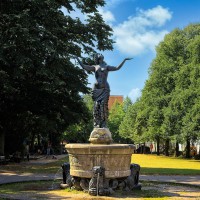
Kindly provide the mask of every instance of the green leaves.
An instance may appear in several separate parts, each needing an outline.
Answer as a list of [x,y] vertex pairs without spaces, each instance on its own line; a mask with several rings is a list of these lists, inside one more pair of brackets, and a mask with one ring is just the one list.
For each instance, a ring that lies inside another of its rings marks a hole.
[[[86,55],[95,52],[96,48],[100,50],[111,49],[113,41],[110,38],[112,31],[110,27],[105,24],[98,12],[97,7],[104,5],[104,1],[91,1],[33,0],[16,1],[1,2],[0,7],[1,11],[0,20],[0,73],[1,77],[0,84],[0,131],[5,131],[8,136],[11,131],[21,135],[36,134],[40,132],[44,135],[52,131],[61,134],[70,125],[82,121],[82,118],[87,118],[88,113],[80,93],[88,93],[89,89],[87,86],[87,74],[79,68],[74,66],[74,63],[70,59],[71,55],[81,56],[81,52]],[[67,9],[68,13],[78,7],[82,13],[95,16],[88,21],[82,22],[79,18],[73,19],[69,13],[64,14],[61,10],[63,6]],[[95,29],[103,27],[101,33]],[[27,112],[33,113],[27,116]],[[20,122],[24,120],[24,125]]]
[[120,128],[120,133],[129,137],[131,137],[136,141],[143,141],[156,140],[158,137],[162,139],[176,139],[179,143],[184,139],[185,141],[189,139],[193,141],[200,137],[200,130],[199,111],[199,103],[200,91],[199,87],[200,81],[200,61],[199,57],[200,47],[200,24],[191,24],[182,30],[178,29],[173,30],[172,32],[165,36],[164,40],[156,47],[157,54],[150,67],[149,72],[149,77],[145,84],[141,97],[130,109],[126,114]]

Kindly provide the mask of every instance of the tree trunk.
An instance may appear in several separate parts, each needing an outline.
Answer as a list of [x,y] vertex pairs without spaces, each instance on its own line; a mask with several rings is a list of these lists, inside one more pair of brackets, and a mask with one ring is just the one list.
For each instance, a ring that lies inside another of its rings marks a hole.
[[175,157],[178,157],[179,155],[179,144],[176,140],[175,153]]
[[30,152],[33,152],[34,150],[34,146],[35,134],[33,133],[31,138],[30,147]]
[[145,141],[144,143],[143,150],[143,154],[146,154]]
[[169,144],[170,140],[168,139],[166,139],[165,142],[165,156],[169,156]]
[[0,155],[4,155],[4,151],[5,139],[5,134],[2,130],[2,132],[0,132]]
[[160,140],[159,135],[156,139],[157,143],[157,155],[160,155]]
[[141,155],[143,152],[143,150],[141,144],[139,144],[140,152]]
[[186,158],[190,158],[190,139],[187,139],[186,142]]
[[41,143],[40,134],[37,135],[38,147],[42,146],[41,145]]

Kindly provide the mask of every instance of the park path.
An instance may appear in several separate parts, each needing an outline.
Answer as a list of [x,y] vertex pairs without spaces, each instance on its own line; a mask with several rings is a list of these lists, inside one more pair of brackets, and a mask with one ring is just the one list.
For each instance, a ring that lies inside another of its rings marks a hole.
[[184,184],[191,185],[200,186],[200,175],[140,175],[140,180],[151,181],[161,182],[174,183]]
[[[58,169],[59,174],[47,174],[23,173],[19,174],[11,172],[6,172],[0,173],[0,185],[2,184],[18,182],[33,181],[43,180],[47,180],[62,179],[62,171],[61,167],[59,171]],[[140,180],[151,181],[163,182],[174,183],[184,184],[191,185],[200,186],[200,175],[183,175],[185,176],[177,175],[140,175]],[[36,160],[32,160],[28,163],[26,162],[27,164],[32,165],[41,165],[55,161],[55,159],[42,157],[41,158]],[[56,157],[58,158],[56,159],[60,159],[67,156],[65,155],[60,155]]]
[[[58,176],[54,174],[39,174],[25,173],[21,174],[7,173],[1,173],[0,176],[0,186],[1,184],[19,182],[32,181],[47,180],[62,179],[62,176],[60,175]],[[171,176],[161,175],[140,175],[140,180],[149,181],[163,182],[170,183],[175,183],[191,185],[199,186],[200,188],[200,175],[194,176],[185,176],[175,175]]]

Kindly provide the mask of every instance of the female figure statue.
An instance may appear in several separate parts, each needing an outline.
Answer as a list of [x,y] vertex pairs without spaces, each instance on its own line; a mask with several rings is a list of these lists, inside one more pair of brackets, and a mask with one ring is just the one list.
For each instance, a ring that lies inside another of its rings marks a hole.
[[89,66],[91,65],[86,65],[81,62],[78,57],[75,57],[81,66],[81,67],[87,71],[91,71],[95,73],[96,82],[93,87],[92,93],[92,97],[94,102],[94,108],[93,112],[94,122],[94,127],[97,128],[106,128],[107,126],[108,112],[108,102],[110,94],[110,89],[109,85],[107,81],[108,73],[110,71],[116,71],[120,69],[122,67],[126,60],[129,60],[133,58],[126,58],[122,61],[120,65],[116,67],[107,65],[104,61],[104,56],[101,54],[95,54],[94,58],[95,64],[96,65]]

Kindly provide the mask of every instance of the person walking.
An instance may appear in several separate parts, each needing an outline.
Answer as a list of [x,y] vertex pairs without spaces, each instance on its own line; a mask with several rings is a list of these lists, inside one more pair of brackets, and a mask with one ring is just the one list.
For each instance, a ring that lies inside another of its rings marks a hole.
[[51,152],[51,142],[49,140],[47,147],[47,151],[46,158],[48,158],[50,156]]

